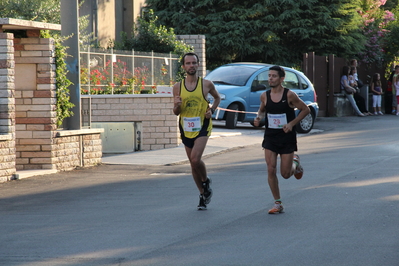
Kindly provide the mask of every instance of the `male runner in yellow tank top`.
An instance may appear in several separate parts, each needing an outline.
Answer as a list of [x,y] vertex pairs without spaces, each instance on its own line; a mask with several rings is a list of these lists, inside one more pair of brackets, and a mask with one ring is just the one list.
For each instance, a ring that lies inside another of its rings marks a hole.
[[[205,149],[208,139],[211,134],[212,126],[212,122],[211,117],[218,106],[220,102],[220,97],[213,83],[198,76],[199,58],[195,53],[187,53],[182,58],[182,67],[186,73],[186,78],[174,85],[173,88],[174,104],[173,111],[175,115],[179,115],[179,127],[183,144],[184,144],[187,156],[190,162],[193,178],[200,193],[200,198],[198,210],[206,210],[212,196],[212,191],[210,187],[211,180],[207,177],[207,173],[205,165],[201,158]],[[209,105],[208,99],[208,93],[212,95],[214,99],[212,106]]]

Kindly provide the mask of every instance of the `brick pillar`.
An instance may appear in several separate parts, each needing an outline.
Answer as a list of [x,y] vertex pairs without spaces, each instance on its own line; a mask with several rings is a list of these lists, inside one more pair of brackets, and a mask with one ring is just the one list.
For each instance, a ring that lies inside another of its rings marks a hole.
[[55,136],[56,124],[56,96],[55,92],[56,88],[55,72],[54,43],[53,39],[37,38],[31,36],[30,38],[14,39],[16,71],[16,133],[17,165],[17,170],[42,169],[55,169],[53,149],[53,140]]
[[14,68],[15,64],[14,59],[13,38],[13,34],[9,33],[0,33],[0,182],[11,180],[16,171],[15,160],[15,100],[14,95],[15,91],[14,82]]
[[199,72],[199,76],[204,77],[206,76],[206,40],[205,35],[176,35],[177,39],[181,40],[185,43],[194,47],[194,52],[199,55],[200,63]]

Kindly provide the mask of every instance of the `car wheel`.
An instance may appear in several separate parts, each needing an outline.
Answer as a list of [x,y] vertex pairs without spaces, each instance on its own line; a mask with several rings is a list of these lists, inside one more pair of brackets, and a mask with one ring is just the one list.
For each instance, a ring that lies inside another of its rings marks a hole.
[[296,131],[299,133],[309,133],[313,127],[315,118],[314,112],[311,110],[309,114],[296,125]]
[[[226,128],[231,129],[235,129],[237,124],[238,118],[239,113],[237,112],[228,112],[227,110],[226,117]],[[231,104],[227,109],[234,110],[238,111],[239,109],[237,104]]]

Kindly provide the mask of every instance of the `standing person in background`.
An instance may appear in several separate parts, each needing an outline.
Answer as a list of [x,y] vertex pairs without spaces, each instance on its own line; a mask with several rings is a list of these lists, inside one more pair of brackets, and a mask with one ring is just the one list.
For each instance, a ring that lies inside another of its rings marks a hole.
[[350,67],[354,67],[356,70],[356,72],[354,74],[354,78],[357,83],[359,89],[361,89],[363,86],[364,85],[362,81],[359,79],[357,71],[358,62],[357,59],[351,59],[350,62]]
[[387,80],[387,88],[385,92],[385,113],[387,114],[391,114],[395,115],[396,113],[396,104],[397,106],[396,97],[396,90],[394,93],[394,89],[392,84],[393,78],[394,73],[395,75],[395,71],[392,71]]
[[[199,200],[198,210],[206,210],[212,196],[212,189],[210,188],[211,180],[208,178],[205,164],[202,160],[203,153],[212,130],[212,122],[211,117],[220,103],[220,97],[213,83],[210,81],[198,76],[199,59],[197,54],[193,53],[188,53],[182,56],[182,67],[186,73],[186,78],[180,82],[176,83],[173,87],[174,105],[173,110],[174,114],[179,116],[179,128],[187,156],[189,160],[194,181],[200,193]],[[208,101],[208,94],[212,95],[214,100],[211,107]]]
[[[391,74],[389,78],[389,82],[391,83],[392,97],[392,109],[391,113],[394,115],[396,115],[398,102],[396,96],[396,90],[393,84],[393,78],[396,72],[396,68]],[[399,72],[399,68],[398,66],[398,70]]]
[[[262,93],[260,97],[260,105],[257,116],[254,120],[254,125],[259,126],[261,120],[265,117],[265,123],[266,127],[262,144],[264,151],[265,160],[267,165],[268,183],[274,198],[274,206],[267,212],[270,214],[282,213],[284,209],[282,204],[277,176],[277,158],[279,154],[281,159],[280,166],[280,173],[283,178],[287,179],[294,175],[296,179],[301,179],[303,174],[303,169],[300,163],[299,156],[293,153],[297,150],[297,143],[295,125],[308,115],[310,111],[307,105],[298,97],[296,93],[282,86],[285,76],[285,70],[279,66],[274,66],[269,69],[268,80],[271,89]],[[300,111],[297,117],[293,108],[298,108]]]
[[381,96],[383,92],[382,89],[381,85],[380,74],[379,73],[375,73],[373,76],[370,89],[373,94],[373,103],[374,115],[383,115],[383,113],[381,111]]
[[397,105],[396,108],[396,115],[399,115],[399,65],[396,65],[395,68],[395,74],[393,75],[392,88],[394,91],[395,89],[395,94],[392,94],[395,96]]

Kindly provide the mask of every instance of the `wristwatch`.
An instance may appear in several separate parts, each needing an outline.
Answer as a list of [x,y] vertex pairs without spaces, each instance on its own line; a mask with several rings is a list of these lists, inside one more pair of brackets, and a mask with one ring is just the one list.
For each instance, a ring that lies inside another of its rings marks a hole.
[[215,109],[212,108],[210,109],[212,114],[214,114],[215,110]]

